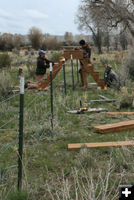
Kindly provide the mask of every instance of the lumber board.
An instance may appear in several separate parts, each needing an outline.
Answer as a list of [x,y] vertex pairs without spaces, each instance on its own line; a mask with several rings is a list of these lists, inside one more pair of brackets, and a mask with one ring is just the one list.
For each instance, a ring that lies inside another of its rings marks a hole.
[[117,132],[119,132],[125,130],[129,130],[134,128],[134,120],[129,120],[131,121],[124,121],[116,123],[103,125],[99,126],[95,126],[93,127],[97,132],[102,133]]
[[105,114],[112,115],[134,115],[134,112],[108,112]]
[[73,59],[82,59],[83,57],[83,51],[79,49],[80,50],[69,49],[68,50],[64,50],[64,55],[65,59],[70,59],[71,57],[72,54]]
[[134,141],[119,141],[115,142],[107,142],[93,143],[82,143],[72,144],[68,144],[68,148],[69,150],[74,149],[78,149],[82,147],[92,148],[107,147],[112,147],[127,146],[132,146],[134,145]]
[[[52,78],[53,80],[55,78],[58,73],[62,68],[62,64],[60,63],[55,63],[53,67]],[[49,73],[47,77],[43,82],[42,80],[41,89],[44,89],[49,86],[50,80],[50,75]]]
[[96,100],[92,100],[89,102],[94,103],[99,102],[97,103],[101,102],[99,103],[104,102],[115,102],[117,100],[113,99],[100,99]]

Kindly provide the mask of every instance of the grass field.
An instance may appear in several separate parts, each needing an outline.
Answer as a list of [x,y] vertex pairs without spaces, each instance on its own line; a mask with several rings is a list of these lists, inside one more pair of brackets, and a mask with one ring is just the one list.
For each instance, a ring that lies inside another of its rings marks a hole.
[[[19,94],[14,95],[12,99],[1,101],[0,114],[1,115],[0,126],[0,199],[5,200],[57,200],[114,200],[118,199],[118,188],[119,184],[133,184],[134,174],[133,155],[134,157],[134,147],[115,147],[92,149],[82,148],[79,150],[68,151],[67,144],[72,143],[85,143],[96,142],[115,141],[134,140],[134,130],[105,134],[99,134],[94,131],[93,126],[129,120],[133,119],[133,116],[110,116],[105,113],[90,113],[86,112],[80,115],[67,113],[68,110],[74,110],[78,108],[80,104],[80,100],[84,103],[96,99],[100,99],[99,95],[104,95],[105,97],[117,99],[117,102],[109,103],[95,103],[90,105],[91,108],[107,108],[108,111],[116,111],[117,103],[121,92],[111,89],[105,91],[97,89],[97,85],[92,85],[93,79],[89,75],[89,90],[83,90],[77,80],[76,67],[74,68],[75,72],[75,91],[72,90],[72,83],[70,62],[66,62],[67,95],[64,94],[63,71],[59,73],[53,82],[54,118],[54,129],[52,132],[50,120],[51,119],[50,106],[50,91],[45,92],[34,90],[26,90],[24,100],[24,138],[23,161],[23,179],[22,192],[17,193],[17,182],[18,170],[17,166],[18,132]],[[104,54],[100,56],[94,55],[96,59],[94,63],[96,71],[99,71],[103,79],[104,68],[100,61],[102,59],[107,59],[110,64],[112,64],[113,68],[121,67],[121,58],[117,54],[119,53],[115,52],[108,55]],[[18,68],[13,66],[10,70],[10,74],[13,86],[19,84],[19,79],[17,75]],[[121,109],[121,111],[134,111],[134,109],[129,107]],[[26,66],[24,72],[26,79],[31,79],[28,75]]]

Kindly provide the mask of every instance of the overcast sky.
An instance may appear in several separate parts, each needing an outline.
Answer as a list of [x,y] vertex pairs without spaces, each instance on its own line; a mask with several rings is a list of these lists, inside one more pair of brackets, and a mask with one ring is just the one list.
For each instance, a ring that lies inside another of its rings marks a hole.
[[74,22],[78,6],[80,4],[80,0],[20,0],[0,0],[0,32],[2,33],[6,32],[7,33],[14,33],[27,34],[29,29],[34,26],[35,26],[41,29],[43,33],[49,33],[53,35],[63,35],[66,31],[74,33],[72,34],[77,34],[81,33],[77,30],[77,26]]

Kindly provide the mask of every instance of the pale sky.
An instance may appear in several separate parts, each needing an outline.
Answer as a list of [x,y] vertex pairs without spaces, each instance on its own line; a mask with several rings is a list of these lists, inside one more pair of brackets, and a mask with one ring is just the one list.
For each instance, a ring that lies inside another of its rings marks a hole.
[[6,32],[7,33],[13,33],[27,34],[30,28],[34,26],[42,30],[43,33],[49,33],[53,35],[64,35],[65,32],[71,32],[74,34],[78,34],[82,33],[77,29],[77,24],[74,23],[75,18],[77,10],[81,0],[20,0],[22,1],[16,0],[0,0],[0,32],[2,33]]

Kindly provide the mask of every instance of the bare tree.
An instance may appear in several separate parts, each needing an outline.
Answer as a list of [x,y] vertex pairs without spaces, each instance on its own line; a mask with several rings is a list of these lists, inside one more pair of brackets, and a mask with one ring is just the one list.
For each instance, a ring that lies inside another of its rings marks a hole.
[[23,35],[19,34],[14,34],[13,39],[13,41],[14,47],[19,48],[21,47],[19,46],[24,46],[25,44],[25,40]]
[[44,49],[51,50],[58,50],[59,49],[61,45],[59,41],[58,43],[58,40],[56,36],[52,36],[48,34],[45,34],[45,38],[42,44],[42,48]]
[[73,34],[70,32],[65,32],[65,33],[64,37],[65,41],[73,41]]
[[106,23],[109,27],[113,28],[116,28],[120,26],[122,26],[124,30],[128,29],[133,37],[134,37],[134,0],[83,0],[83,1],[86,5],[90,7],[91,16],[96,22],[99,19],[101,25],[105,25]]
[[38,49],[40,48],[42,43],[43,37],[42,31],[36,27],[33,27],[29,30],[28,37],[31,43],[33,48]]
[[125,32],[121,33],[120,34],[120,44],[123,50],[126,50],[128,45],[128,40],[127,33]]
[[83,1],[82,5],[80,6],[79,7],[76,18],[76,22],[78,25],[79,30],[84,30],[88,32],[91,32],[92,33],[94,42],[98,49],[98,53],[102,53],[102,27],[100,25],[99,21],[94,21],[91,14],[90,10],[90,6]]

